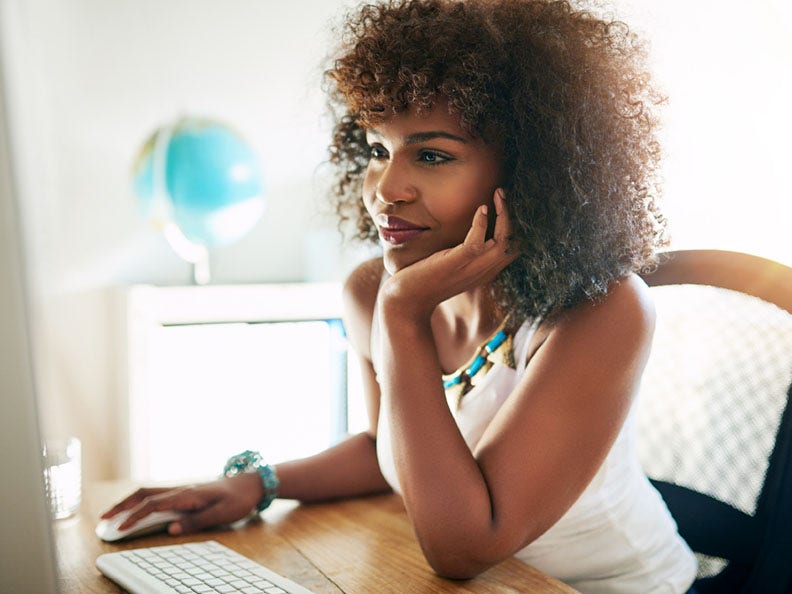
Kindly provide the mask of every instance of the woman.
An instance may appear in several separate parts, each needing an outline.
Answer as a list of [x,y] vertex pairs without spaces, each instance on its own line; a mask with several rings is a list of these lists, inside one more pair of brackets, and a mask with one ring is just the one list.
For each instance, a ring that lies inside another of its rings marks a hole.
[[154,510],[176,509],[185,513],[168,528],[175,535],[233,521],[279,497],[313,501],[394,490],[400,492],[427,560],[439,575],[466,579],[513,555],[587,593],[686,592],[694,578],[695,562],[664,505],[636,463],[629,415],[651,344],[654,316],[647,290],[635,273],[652,263],[654,251],[665,242],[664,221],[657,207],[655,177],[659,152],[652,109],[657,102],[642,66],[641,46],[623,24],[604,22],[563,2],[540,0],[402,0],[363,7],[349,19],[337,59],[326,75],[339,115],[330,157],[339,174],[335,194],[339,216],[356,224],[358,237],[380,241],[383,256],[358,266],[345,284],[346,328],[361,362],[370,423],[369,430],[311,458],[270,466],[249,451],[228,461],[226,477],[208,485],[166,490],[142,489],[106,513],[135,508],[127,525]]

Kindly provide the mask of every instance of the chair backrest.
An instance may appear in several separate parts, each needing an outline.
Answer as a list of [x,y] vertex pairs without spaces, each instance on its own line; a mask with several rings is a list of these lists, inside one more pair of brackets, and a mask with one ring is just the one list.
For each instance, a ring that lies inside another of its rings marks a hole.
[[657,328],[636,411],[637,439],[640,462],[666,501],[683,537],[699,556],[700,568],[696,586],[699,593],[757,592],[790,592],[792,567],[792,407],[788,406],[792,392],[792,268],[749,254],[712,250],[688,250],[663,253],[658,268],[642,276],[651,287],[657,310]]

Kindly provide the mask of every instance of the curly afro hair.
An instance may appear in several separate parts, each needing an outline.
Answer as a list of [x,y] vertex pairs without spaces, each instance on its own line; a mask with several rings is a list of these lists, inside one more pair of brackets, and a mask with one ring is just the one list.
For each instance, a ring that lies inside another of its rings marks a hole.
[[664,101],[651,87],[643,45],[623,23],[605,21],[562,0],[394,0],[364,6],[347,20],[337,59],[326,73],[330,101],[337,115],[329,159],[337,174],[333,195],[340,220],[355,222],[357,238],[377,241],[377,232],[362,203],[361,188],[370,152],[364,129],[409,109],[430,110],[442,97],[469,133],[497,146],[504,156],[506,202],[513,229],[512,246],[520,255],[493,282],[493,292],[501,309],[516,321],[537,315],[552,316],[584,300],[599,298],[618,277],[652,266],[657,249],[667,243],[665,221],[658,207],[660,146],[657,140],[656,106]]

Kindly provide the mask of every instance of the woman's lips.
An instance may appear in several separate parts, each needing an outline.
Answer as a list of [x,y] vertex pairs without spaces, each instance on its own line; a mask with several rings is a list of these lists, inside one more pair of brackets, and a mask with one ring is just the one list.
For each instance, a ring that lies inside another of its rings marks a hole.
[[396,217],[384,215],[378,215],[377,220],[379,234],[382,240],[393,245],[399,245],[411,240],[423,233],[427,228]]
[[416,237],[422,233],[425,229],[420,228],[396,230],[392,229],[380,228],[379,231],[380,237],[386,242],[391,244],[398,245],[405,243]]

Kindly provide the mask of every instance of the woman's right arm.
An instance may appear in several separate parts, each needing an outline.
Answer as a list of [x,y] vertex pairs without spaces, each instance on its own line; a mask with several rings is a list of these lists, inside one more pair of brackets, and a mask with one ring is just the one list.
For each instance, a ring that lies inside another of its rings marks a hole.
[[[280,482],[278,497],[309,502],[372,494],[390,490],[380,471],[376,454],[376,433],[379,404],[379,389],[371,361],[370,349],[371,323],[382,270],[381,260],[372,260],[361,265],[351,274],[344,287],[345,324],[348,337],[359,358],[369,420],[369,430],[353,436],[313,456],[276,465],[276,471]],[[194,486],[171,488],[140,489],[103,514],[102,518],[109,518],[124,510],[135,509],[120,528],[126,528],[153,511],[177,510],[185,513],[183,519],[168,526],[171,534],[194,532],[213,526],[230,523],[246,517],[265,494],[257,473],[245,473],[236,476]]]

